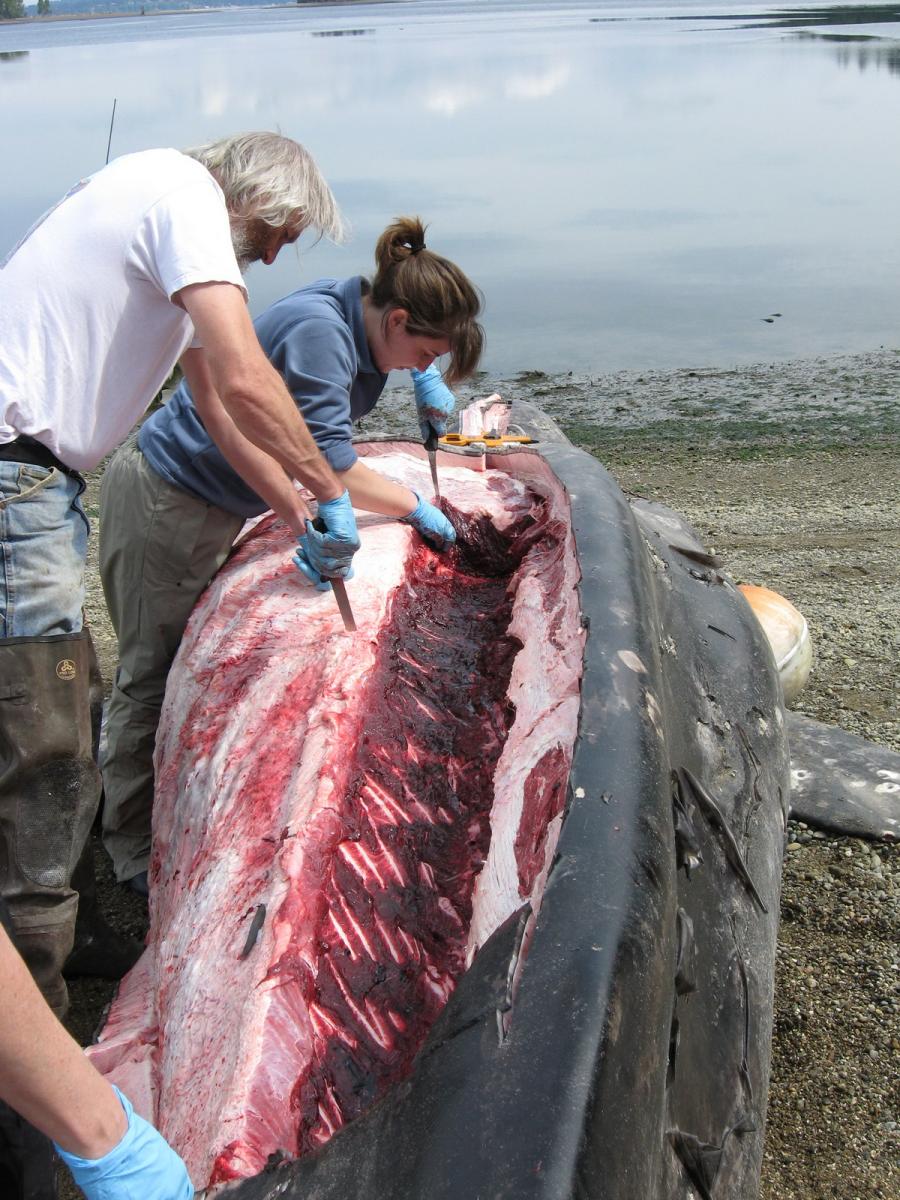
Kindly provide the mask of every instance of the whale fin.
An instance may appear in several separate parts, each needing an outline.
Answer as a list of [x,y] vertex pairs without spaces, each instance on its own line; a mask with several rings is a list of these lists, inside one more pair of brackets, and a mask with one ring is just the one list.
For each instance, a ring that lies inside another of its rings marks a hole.
[[900,840],[900,754],[836,727],[819,722],[789,710],[786,714],[791,763],[791,816],[815,827],[852,836],[886,840]]

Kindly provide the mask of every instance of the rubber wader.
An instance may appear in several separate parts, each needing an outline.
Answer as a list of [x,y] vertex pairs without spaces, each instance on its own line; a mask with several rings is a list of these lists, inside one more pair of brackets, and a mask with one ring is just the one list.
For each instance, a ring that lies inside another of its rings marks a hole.
[[[73,949],[63,967],[64,978],[71,979],[86,976],[118,980],[133,966],[143,951],[143,944],[136,939],[122,935],[107,924],[99,909],[94,862],[94,849],[89,836],[73,873],[71,885],[79,895]],[[89,693],[92,756],[98,764],[103,711],[103,678],[93,643],[89,635]],[[90,634],[86,621],[83,629]]]
[[143,952],[143,944],[136,939],[122,935],[107,924],[99,909],[94,864],[93,846],[89,838],[72,875],[71,886],[79,894],[73,948],[63,966],[64,979],[72,979],[84,976],[118,980],[129,971]]
[[71,879],[87,842],[100,797],[100,776],[93,756],[89,688],[91,645],[86,629],[76,635],[0,639],[0,892],[7,902],[18,948],[52,1009],[62,1018],[67,1008],[67,990],[61,971],[73,946],[78,898]]

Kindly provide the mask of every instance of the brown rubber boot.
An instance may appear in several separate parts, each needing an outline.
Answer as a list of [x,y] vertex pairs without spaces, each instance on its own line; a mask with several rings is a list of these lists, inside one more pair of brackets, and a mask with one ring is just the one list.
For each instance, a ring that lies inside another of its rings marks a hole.
[[11,913],[16,946],[49,1005],[60,1020],[64,1019],[68,1009],[68,990],[62,975],[62,965],[70,956],[73,944],[78,898],[73,893],[53,905],[20,903]]
[[89,839],[72,875],[72,887],[78,892],[78,905],[73,948],[64,964],[63,973],[66,980],[86,976],[118,981],[131,969],[143,951],[143,944],[135,939],[121,934],[107,923],[100,911],[97,898],[93,848]]
[[85,630],[77,635],[0,639],[0,892],[6,901],[19,948],[34,977],[54,1011],[62,1017],[67,1005],[67,991],[62,976],[63,965],[72,949],[78,898],[71,877],[85,846],[99,801],[100,779],[93,757],[89,698],[90,638]]

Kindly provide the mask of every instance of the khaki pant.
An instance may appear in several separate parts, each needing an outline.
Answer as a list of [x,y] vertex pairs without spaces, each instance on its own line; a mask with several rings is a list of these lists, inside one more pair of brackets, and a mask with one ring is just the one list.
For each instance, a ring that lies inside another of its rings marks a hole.
[[116,452],[104,475],[101,492],[100,539],[100,569],[106,601],[118,639],[119,662],[107,714],[107,744],[102,767],[104,795],[103,842],[113,861],[117,879],[124,882],[149,866],[154,778],[153,757],[156,733],[168,672],[195,602],[227,557],[244,520],[167,483],[145,460],[134,435]]

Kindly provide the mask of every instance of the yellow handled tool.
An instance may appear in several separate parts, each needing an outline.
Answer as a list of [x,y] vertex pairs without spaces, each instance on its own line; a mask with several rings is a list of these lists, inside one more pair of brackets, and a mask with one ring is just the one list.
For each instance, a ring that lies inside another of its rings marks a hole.
[[500,436],[480,435],[464,435],[456,433],[448,433],[439,439],[439,445],[458,446],[466,446],[474,444],[484,445],[488,447],[496,447],[511,444],[529,444],[535,440],[527,435],[504,435]]

